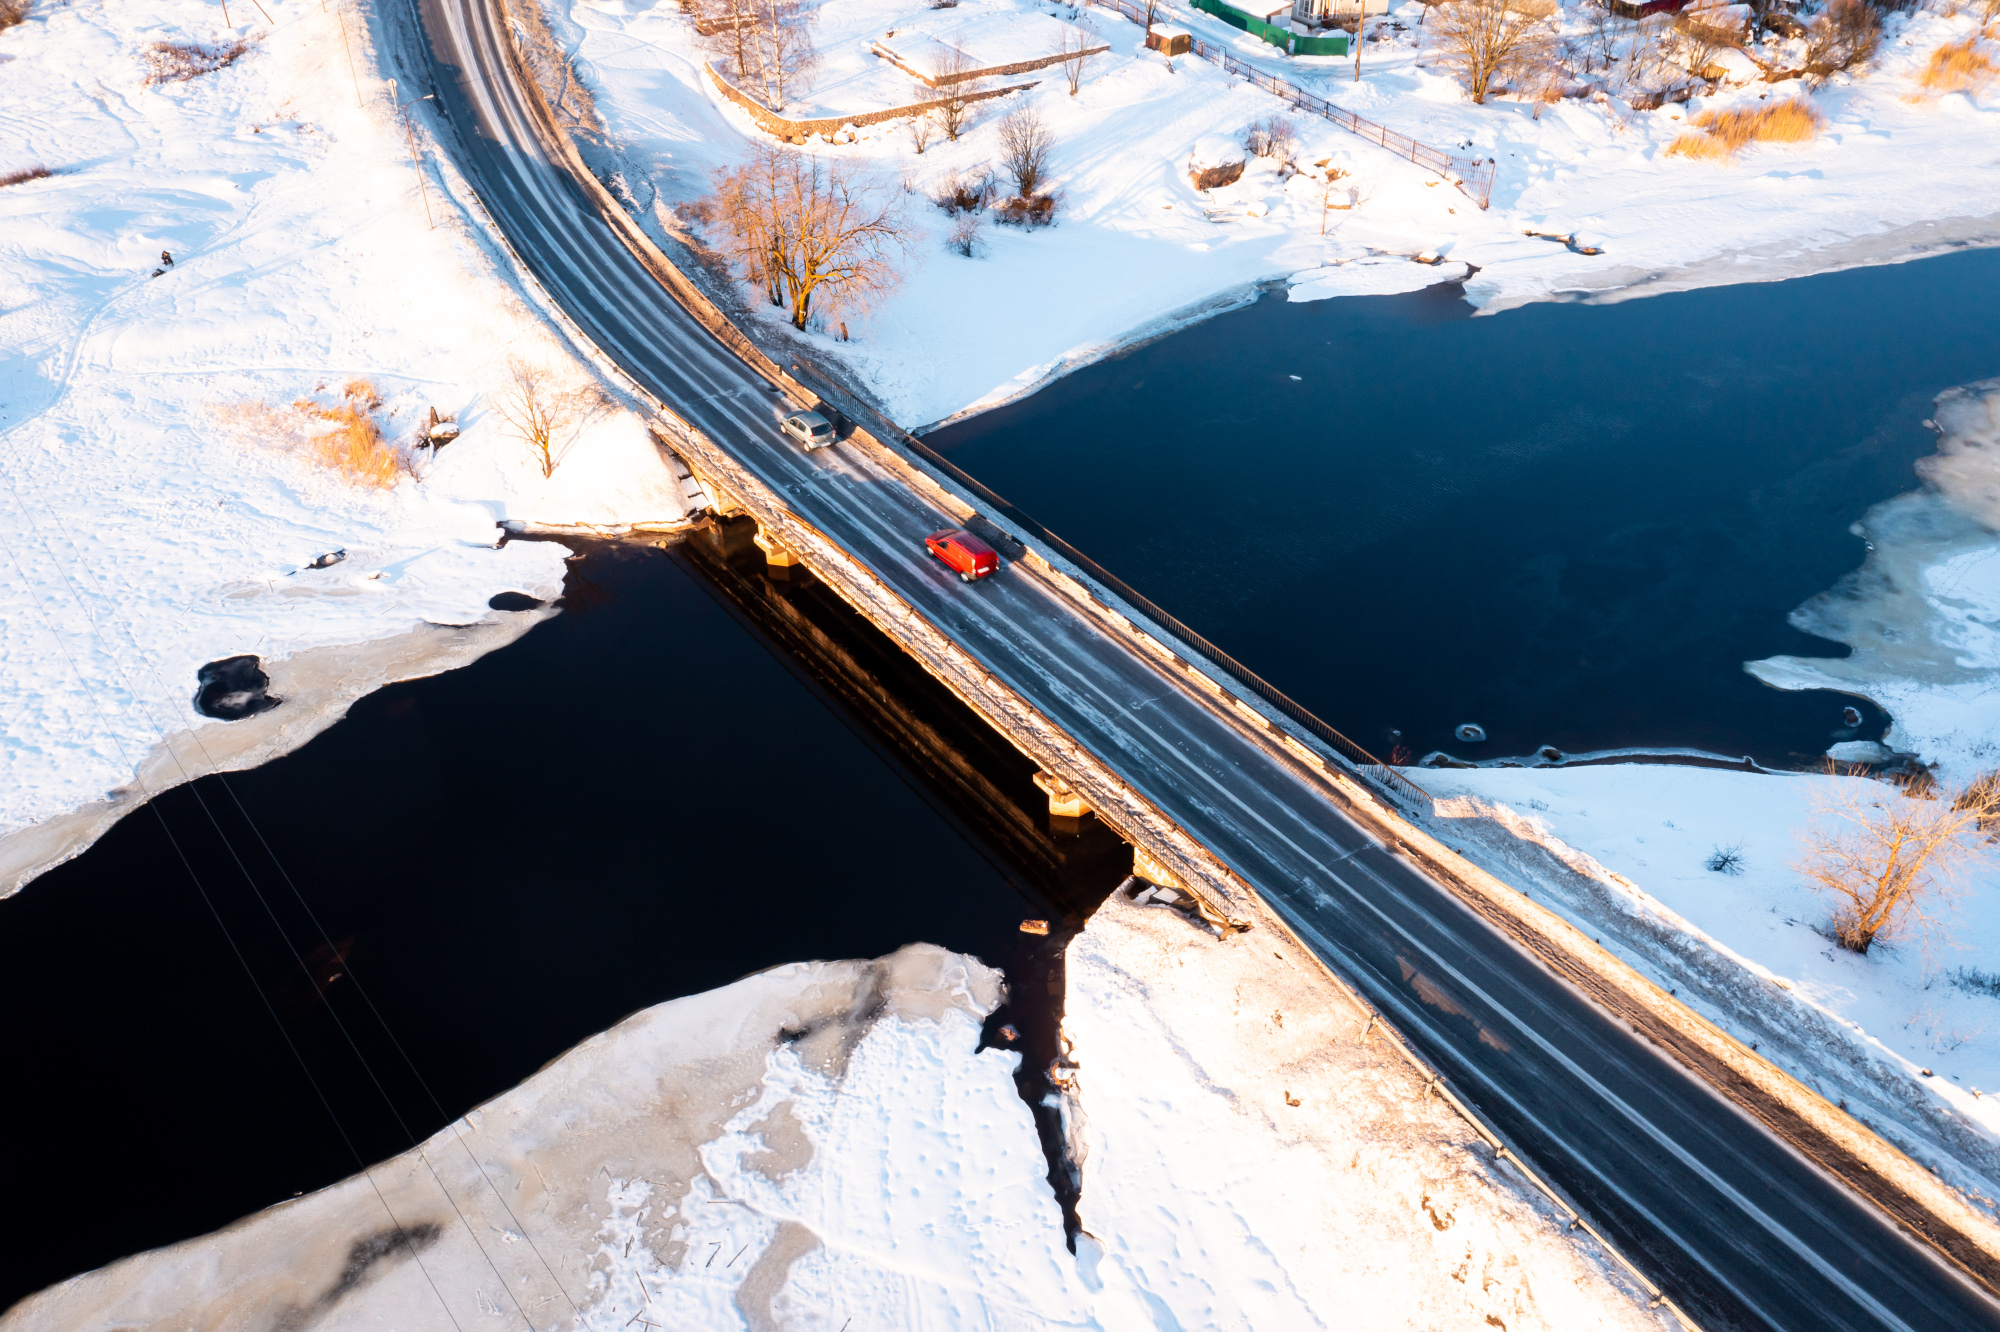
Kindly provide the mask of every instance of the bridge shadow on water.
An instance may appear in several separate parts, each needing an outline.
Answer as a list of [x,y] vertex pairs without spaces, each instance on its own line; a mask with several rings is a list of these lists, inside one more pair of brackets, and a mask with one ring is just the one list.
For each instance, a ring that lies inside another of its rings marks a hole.
[[[263,767],[170,792],[124,820],[92,849],[0,903],[0,1057],[11,1072],[0,1131],[13,1146],[9,1198],[20,1225],[0,1256],[0,1305],[124,1254],[197,1235],[394,1154],[634,1010],[794,960],[877,956],[917,940],[970,952],[1007,971],[1011,999],[988,1024],[988,1042],[1023,1052],[1019,1082],[1052,1154],[1061,1148],[1044,1072],[1055,1055],[1060,952],[1070,933],[1130,868],[1130,850],[1090,819],[1078,835],[1051,830],[1031,765],[882,636],[803,571],[767,569],[744,524],[706,531],[669,547],[576,543],[561,614],[466,669],[384,688],[300,751]],[[218,926],[218,915],[284,1026],[276,1024]],[[1051,919],[1048,938],[1021,933],[1023,918]],[[1068,1204],[1069,1179],[1053,1154],[1051,1178]]]

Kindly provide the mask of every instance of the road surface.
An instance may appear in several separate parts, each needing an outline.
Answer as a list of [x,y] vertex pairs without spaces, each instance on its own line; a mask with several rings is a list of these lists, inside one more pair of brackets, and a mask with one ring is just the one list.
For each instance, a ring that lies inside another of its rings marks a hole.
[[969,587],[924,553],[922,535],[952,522],[874,462],[843,445],[806,455],[775,430],[782,400],[668,295],[539,146],[488,0],[417,0],[438,97],[454,127],[458,160],[523,263],[601,351],[734,456],[1000,678],[1041,709],[1256,888],[1328,962],[1381,1006],[1422,1053],[1674,1300],[1709,1329],[2000,1329],[2000,1307],[1865,1203],[1526,955],[1402,857],[1385,849],[1296,774],[1150,662],[1088,624],[1071,604],[1017,565]]

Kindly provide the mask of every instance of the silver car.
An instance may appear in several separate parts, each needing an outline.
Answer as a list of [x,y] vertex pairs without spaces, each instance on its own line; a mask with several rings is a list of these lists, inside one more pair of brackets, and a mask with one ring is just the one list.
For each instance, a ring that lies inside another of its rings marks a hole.
[[780,421],[780,429],[800,442],[807,451],[830,445],[835,442],[835,433],[832,425],[825,417],[814,411],[800,410],[787,415]]

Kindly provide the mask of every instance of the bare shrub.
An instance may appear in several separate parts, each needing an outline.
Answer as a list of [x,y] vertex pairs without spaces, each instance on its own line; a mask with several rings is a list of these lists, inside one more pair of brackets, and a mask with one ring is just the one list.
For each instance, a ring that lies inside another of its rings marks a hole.
[[[1350,171],[1344,168],[1327,166],[1321,182],[1322,222],[1320,235],[1326,235],[1329,213],[1336,210],[1345,211],[1353,208],[1359,199],[1358,188],[1342,185],[1351,176]],[[1334,201],[1344,193],[1349,201],[1341,204]]]
[[1289,119],[1281,115],[1271,115],[1253,124],[1246,133],[1245,144],[1246,150],[1257,156],[1274,159],[1282,163],[1290,163],[1296,154],[1297,140],[1295,128]]
[[933,62],[932,80],[940,92],[941,105],[934,112],[949,141],[956,142],[971,122],[975,101],[971,95],[981,90],[984,80],[970,76],[978,66],[970,54],[954,43],[942,43],[943,51]]
[[1053,134],[1038,112],[1031,106],[1021,106],[1001,119],[998,129],[1002,152],[1002,164],[1015,181],[1018,197],[1034,200],[1047,177],[1049,160],[1054,144]]
[[585,426],[609,405],[596,385],[588,382],[572,387],[562,387],[553,371],[511,355],[508,359],[508,387],[494,402],[495,410],[527,446],[545,478],[550,478]]
[[977,211],[967,211],[956,216],[947,240],[947,247],[954,252],[968,258],[974,257],[982,226],[982,217]]
[[191,42],[153,42],[140,53],[148,68],[147,85],[183,82],[227,67],[248,52],[253,44],[251,40],[240,39],[214,44]]
[[32,0],[0,0],[0,31],[24,22],[30,13],[32,6]]
[[1866,0],[1829,0],[1825,9],[1807,28],[1804,67],[1813,74],[1823,76],[1862,65],[1872,57],[1880,43],[1882,26],[1880,13]]
[[2000,789],[1991,784],[1946,793],[1950,798],[1924,798],[1884,785],[1851,781],[1828,782],[1815,794],[1812,821],[1800,836],[1801,855],[1793,866],[1833,901],[1830,929],[1841,947],[1866,955],[1872,946],[1917,935],[1927,951],[1945,940],[1945,920],[1965,870],[1989,851],[1976,837],[1984,823],[2000,817]]
[[1938,95],[1960,92],[1977,93],[2000,76],[2000,66],[1981,49],[1981,34],[1975,33],[1956,41],[1942,44],[1933,51],[1918,80],[1919,86],[1927,93]]
[[29,181],[51,177],[56,173],[42,164],[8,172],[0,172],[0,188],[25,183]]
[[1451,0],[1437,8],[1439,22],[1431,27],[1445,66],[1459,73],[1475,103],[1483,103],[1496,82],[1520,76],[1547,62],[1554,49],[1554,36],[1545,19],[1547,9],[1533,0]]
[[1702,159],[1728,159],[1754,142],[1806,142],[1815,137],[1824,124],[1823,116],[1808,102],[1787,98],[1752,110],[1708,111],[1694,118],[1694,129],[1678,136],[1666,151],[1666,155]]
[[1090,45],[1091,34],[1083,29],[1065,24],[1057,42],[1056,54],[1063,58],[1061,67],[1071,96],[1077,96],[1080,90],[1085,62],[1094,52]]
[[927,149],[936,126],[936,122],[928,112],[908,119],[905,124],[911,138],[915,152],[920,155]]
[[999,224],[1028,228],[1046,227],[1053,223],[1058,205],[1056,198],[1051,195],[1045,194],[1033,197],[1019,197],[1008,199],[992,210],[992,215]]
[[855,165],[844,160],[825,161],[810,154],[760,143],[742,168],[718,174],[712,202],[714,219],[724,232],[725,248],[751,279],[762,284],[771,302],[787,309],[794,327],[806,329],[815,299],[859,308],[894,284],[899,275],[895,260],[908,249],[909,235],[898,192],[875,186]]
[[957,7],[961,0],[929,0],[928,7],[934,10],[942,10]]
[[1586,0],[1582,10],[1582,17],[1585,28],[1580,40],[1583,53],[1584,73],[1588,74],[1594,66],[1609,69],[1617,54],[1617,49],[1623,34],[1623,26],[1610,8],[1609,0]]
[[985,174],[975,175],[955,172],[940,179],[931,196],[933,202],[950,217],[985,209],[993,192],[991,177]]

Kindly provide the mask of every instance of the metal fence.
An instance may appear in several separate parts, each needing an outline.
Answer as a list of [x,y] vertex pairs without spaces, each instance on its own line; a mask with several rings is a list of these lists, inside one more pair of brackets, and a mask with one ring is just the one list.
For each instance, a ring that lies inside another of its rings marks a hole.
[[[1263,71],[1223,49],[1195,37],[1192,44],[1193,53],[1250,82],[1302,110],[1309,111],[1450,181],[1484,210],[1488,207],[1497,172],[1496,160],[1458,155],[1426,144],[1336,106],[1280,78]],[[1127,0],[1084,0],[1089,4],[1112,10],[1143,26],[1147,20],[1144,8]]]
[[1276,688],[1215,644],[1161,608],[1079,550],[1049,530],[917,438],[839,387],[839,381],[802,357],[793,366],[795,376],[802,370],[822,397],[838,396],[849,416],[864,415],[874,424],[869,432],[885,443],[898,443],[981,500],[985,506],[1054,551],[1196,653],[1334,750],[1358,772],[1385,790],[1414,804],[1416,812],[1427,814],[1434,808],[1431,795]]

